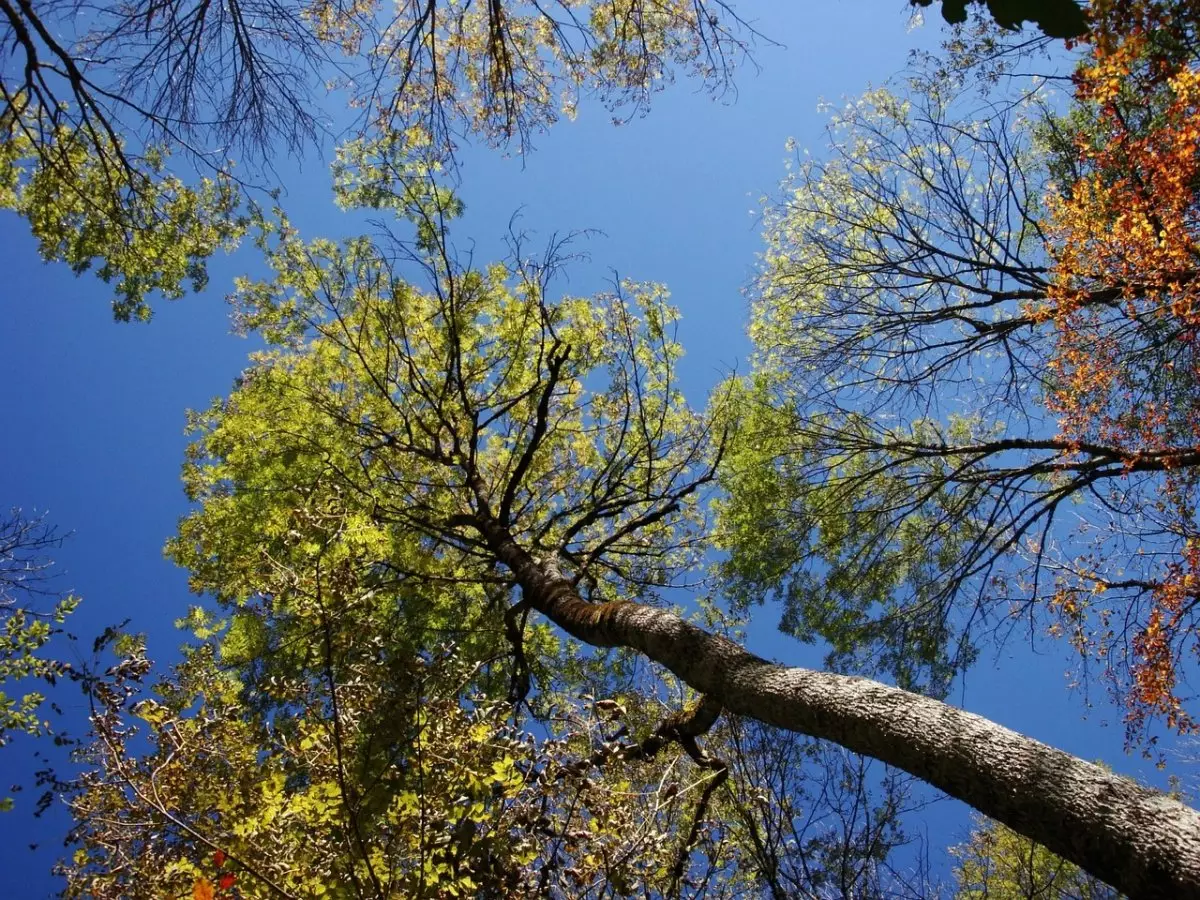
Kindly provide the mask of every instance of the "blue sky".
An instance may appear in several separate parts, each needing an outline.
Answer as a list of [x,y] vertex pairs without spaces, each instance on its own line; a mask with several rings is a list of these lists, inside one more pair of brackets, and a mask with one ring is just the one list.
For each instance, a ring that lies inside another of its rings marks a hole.
[[[564,122],[536,140],[537,151],[524,160],[482,148],[465,150],[462,193],[469,212],[454,234],[460,246],[473,239],[478,260],[501,255],[500,241],[515,210],[522,209],[522,224],[542,238],[579,228],[603,232],[586,243],[593,262],[578,269],[567,288],[576,293],[596,289],[609,274],[666,282],[683,314],[684,388],[699,405],[716,379],[747,365],[745,288],[759,248],[758,200],[782,179],[786,139],[817,151],[823,143],[818,101],[852,96],[900,71],[913,47],[933,47],[941,34],[935,13],[925,27],[909,33],[903,0],[779,3],[761,1],[736,7],[782,47],[762,46],[755,56],[762,72],[747,68],[737,76],[737,94],[716,102],[684,78],[655,99],[648,116],[615,128],[603,108],[583,103],[577,122]],[[79,592],[86,601],[71,626],[85,642],[106,625],[130,618],[132,627],[149,633],[151,657],[167,660],[181,640],[171,627],[190,602],[184,574],[162,558],[162,545],[187,507],[179,479],[186,408],[201,407],[228,391],[254,344],[230,334],[224,297],[235,275],[255,269],[252,248],[214,262],[207,292],[159,307],[150,326],[113,324],[105,286],[90,276],[76,278],[62,266],[41,264],[24,223],[5,213],[0,219],[6,309],[0,333],[0,383],[7,386],[0,464],[0,505],[48,512],[51,520],[74,534],[59,554],[62,588]],[[1100,696],[1096,712],[1084,722],[1083,697],[1067,691],[1065,648],[1052,648],[1043,656],[1013,642],[998,656],[986,652],[954,699],[967,708],[1088,759],[1103,759],[1119,771],[1153,776],[1140,759],[1123,755],[1120,715]],[[0,896],[46,897],[55,885],[45,872],[58,854],[63,818],[31,823],[28,792],[17,812],[0,816]],[[308,236],[347,234],[355,222],[331,206],[326,167],[317,157],[280,164],[287,210]],[[750,649],[791,664],[820,664],[811,651],[777,634],[775,610],[761,609],[750,633]],[[961,807],[942,803],[926,822],[933,851],[965,835],[967,819]],[[14,780],[26,762],[26,746],[19,743],[0,754],[0,768]],[[73,694],[63,696],[68,715],[85,713]],[[25,846],[36,839],[42,848],[32,855]]]

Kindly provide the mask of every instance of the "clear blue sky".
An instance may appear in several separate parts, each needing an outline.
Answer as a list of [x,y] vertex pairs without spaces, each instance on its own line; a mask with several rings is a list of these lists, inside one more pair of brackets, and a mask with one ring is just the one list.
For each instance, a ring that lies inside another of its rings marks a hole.
[[[490,150],[466,150],[462,193],[469,213],[456,232],[458,243],[475,240],[477,259],[495,257],[512,212],[523,207],[523,225],[541,236],[589,227],[605,233],[587,244],[594,262],[576,272],[571,291],[593,290],[608,273],[668,283],[683,314],[684,387],[701,405],[710,385],[733,368],[746,369],[745,302],[742,293],[759,251],[757,200],[782,178],[786,138],[817,151],[823,144],[818,101],[854,95],[900,71],[911,48],[936,45],[941,30],[935,13],[924,28],[909,34],[904,0],[785,3],[757,0],[736,7],[783,47],[762,46],[756,55],[761,74],[748,67],[737,76],[738,96],[716,103],[685,79],[657,97],[648,116],[617,128],[596,104],[583,104],[578,121],[563,123],[536,141],[537,151],[523,161]],[[90,276],[75,278],[64,267],[42,265],[24,224],[6,213],[0,217],[5,309],[0,332],[0,384],[7,386],[0,459],[0,505],[48,511],[53,522],[75,534],[61,551],[62,586],[86,598],[72,626],[86,645],[103,626],[130,618],[132,627],[149,633],[151,657],[169,660],[180,640],[171,625],[191,601],[183,573],[164,560],[160,549],[187,507],[179,481],[185,412],[227,392],[253,345],[229,334],[225,296],[234,276],[255,267],[251,248],[215,262],[207,292],[159,308],[150,326],[120,326],[111,321],[106,287]],[[1123,755],[1119,713],[1101,702],[1092,718],[1082,722],[1083,698],[1066,690],[1066,653],[1036,656],[1014,643],[997,658],[986,654],[955,699],[974,711],[1086,758],[1103,759],[1119,771],[1150,775],[1140,760]],[[56,885],[45,873],[58,854],[63,817],[32,824],[28,792],[17,812],[0,816],[0,897],[46,897]],[[312,157],[301,166],[281,165],[286,208],[308,236],[345,234],[352,222],[331,205],[325,164]],[[751,649],[786,662],[817,664],[811,652],[776,633],[777,612],[765,608],[750,632]],[[946,802],[928,817],[932,851],[965,836],[966,817],[961,808]],[[27,750],[19,744],[0,752],[0,770],[15,781]]]

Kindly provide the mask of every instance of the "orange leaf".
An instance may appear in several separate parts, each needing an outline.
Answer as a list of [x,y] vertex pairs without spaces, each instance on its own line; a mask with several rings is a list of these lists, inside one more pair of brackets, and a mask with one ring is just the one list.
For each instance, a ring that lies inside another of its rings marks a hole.
[[200,878],[195,881],[193,889],[193,900],[214,900],[214,888],[211,882],[204,878]]

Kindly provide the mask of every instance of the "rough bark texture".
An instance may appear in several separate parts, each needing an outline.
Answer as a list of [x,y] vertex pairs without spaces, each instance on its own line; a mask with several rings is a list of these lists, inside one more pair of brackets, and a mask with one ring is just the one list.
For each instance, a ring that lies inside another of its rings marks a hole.
[[1134,898],[1200,899],[1200,813],[1168,797],[983,718],[929,698],[866,679],[773,664],[666,611],[629,602],[594,604],[583,601],[570,583],[519,546],[494,519],[479,526],[496,557],[512,570],[528,603],[573,636],[591,645],[635,648],[729,711],[792,731],[827,740],[901,768],[1032,839]]

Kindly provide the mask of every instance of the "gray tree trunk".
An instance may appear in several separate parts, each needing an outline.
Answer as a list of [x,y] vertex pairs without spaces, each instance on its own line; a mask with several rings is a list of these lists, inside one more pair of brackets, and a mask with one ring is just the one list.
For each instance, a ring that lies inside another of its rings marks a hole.
[[833,742],[906,771],[1041,844],[1133,898],[1200,899],[1200,813],[1160,793],[975,715],[932,699],[866,679],[773,664],[666,611],[630,602],[594,604],[583,601],[570,583],[550,567],[539,563],[493,520],[478,525],[497,558],[511,569],[528,603],[574,637],[592,645],[637,649],[728,710],[784,729]]

